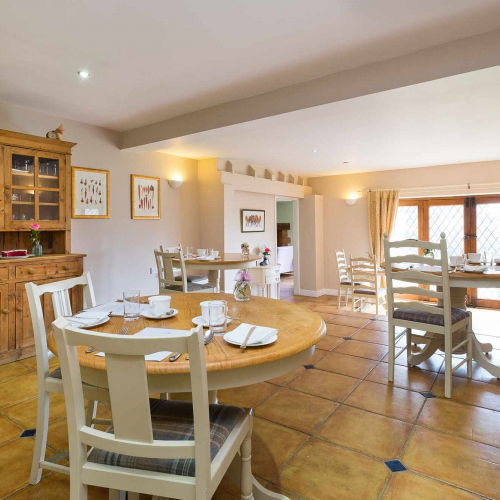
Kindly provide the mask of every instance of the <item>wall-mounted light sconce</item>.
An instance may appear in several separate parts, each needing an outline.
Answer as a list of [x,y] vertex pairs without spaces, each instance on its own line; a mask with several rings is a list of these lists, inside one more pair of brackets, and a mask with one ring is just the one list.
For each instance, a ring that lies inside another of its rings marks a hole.
[[357,200],[357,198],[349,198],[344,200],[345,202],[348,206],[352,206],[356,204]]
[[171,188],[176,189],[180,188],[182,186],[183,182],[182,180],[174,179],[170,179],[169,181],[168,179],[168,183]]

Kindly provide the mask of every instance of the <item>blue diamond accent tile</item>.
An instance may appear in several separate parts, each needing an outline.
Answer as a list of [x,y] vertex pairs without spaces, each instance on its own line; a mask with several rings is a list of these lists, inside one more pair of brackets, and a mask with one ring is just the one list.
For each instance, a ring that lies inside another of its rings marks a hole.
[[304,365],[304,368],[309,370],[310,369],[314,369],[316,368],[312,365]]
[[31,437],[35,436],[36,432],[36,429],[30,429],[23,431],[23,432],[20,437],[22,438],[27,437]]
[[407,470],[405,466],[398,460],[391,460],[385,462],[386,466],[393,472],[398,472]]
[[426,398],[435,398],[436,396],[436,395],[429,391],[423,391],[419,393]]

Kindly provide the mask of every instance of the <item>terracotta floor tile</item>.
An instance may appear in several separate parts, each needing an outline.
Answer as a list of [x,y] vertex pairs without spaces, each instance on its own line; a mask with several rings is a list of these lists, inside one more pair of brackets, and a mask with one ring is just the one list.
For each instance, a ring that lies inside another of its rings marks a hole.
[[326,335],[316,344],[316,348],[324,350],[329,351],[333,350],[336,347],[343,342],[344,342],[342,338],[328,335]]
[[8,363],[9,364],[0,365],[0,382],[1,382],[17,377],[31,373],[33,373],[33,370],[27,366],[18,362]]
[[383,331],[371,330],[366,328],[362,328],[353,335],[352,338],[358,341],[362,341],[366,342],[375,343],[388,346],[388,333]]
[[366,318],[362,318],[354,317],[343,315],[337,315],[328,321],[328,323],[360,328],[365,326],[370,320]]
[[314,364],[320,359],[324,357],[328,352],[328,351],[323,350],[319,349],[315,349],[315,351],[309,360],[304,364]]
[[265,488],[273,492],[279,493],[289,498],[289,500],[304,500],[304,497],[296,495],[297,494],[291,493],[291,492],[271,483],[267,483],[266,485],[265,483]]
[[[413,367],[409,368],[404,366],[395,365],[395,379],[393,383],[391,381],[390,385],[419,392],[424,391],[430,391],[437,373],[422,370],[417,367]],[[380,362],[377,366],[366,378],[366,380],[385,384],[389,384],[388,379],[388,363]]]
[[[429,371],[438,372],[443,364],[444,360],[444,357],[438,354],[435,354],[427,360],[419,364],[418,367],[424,370]],[[396,364],[402,366],[407,366],[407,358],[406,353],[402,353],[396,360]],[[381,360],[388,363],[388,353]],[[417,353],[421,349],[413,347],[412,352]]]
[[289,490],[304,496],[312,500],[335,500],[376,499],[380,494],[389,475],[389,470],[383,463],[323,441],[311,439],[284,468],[273,482]]
[[53,449],[57,451],[62,450],[68,450],[69,446],[68,441],[68,434],[67,423],[66,419],[63,419],[48,425],[48,429],[47,444]]
[[13,423],[8,419],[0,414],[0,444],[1,444],[19,437],[23,431],[23,429]]
[[[1,498],[27,485],[31,468],[31,463],[34,445],[34,438],[20,438],[0,446],[0,498]],[[49,450],[47,457],[51,455]]]
[[387,322],[388,320],[388,316],[385,314],[378,314],[380,315],[376,316],[377,321],[383,321]]
[[335,350],[335,352],[342,354],[361,357],[378,361],[387,353],[388,349],[386,346],[364,342],[360,342],[355,340],[350,340],[344,342],[338,346]]
[[408,422],[412,423],[416,418],[424,402],[425,398],[418,393],[398,388],[366,381],[363,381],[346,400],[345,404],[377,413]]
[[364,378],[377,364],[377,362],[369,359],[351,356],[338,353],[334,350],[315,363],[315,367],[320,369],[337,373],[357,378]]
[[411,429],[411,425],[401,421],[348,406],[342,405],[332,414],[315,435],[315,437],[324,439],[384,460],[396,459]]
[[[43,478],[39,484],[35,486],[30,485],[19,492],[10,497],[9,500],[69,500],[70,479],[68,475],[55,473]],[[88,500],[108,500],[109,496],[109,490],[107,489],[90,486],[88,489]]]
[[340,312],[336,306],[320,304],[319,304],[314,307],[314,311],[318,313],[323,313],[336,315]]
[[306,371],[292,381],[287,387],[303,392],[328,399],[340,402],[353,390],[361,380],[354,378],[318,369],[311,369]]
[[[28,430],[36,427],[37,419],[37,398],[33,398],[3,409],[2,412],[10,418]],[[51,394],[50,397],[49,418],[49,422],[52,422],[66,416],[65,400],[63,394]]]
[[[497,384],[498,380],[497,377],[491,374],[486,370],[481,367],[473,360],[472,367],[472,379],[480,382]],[[494,350],[486,355],[487,357],[494,365],[500,365],[500,350]],[[453,376],[463,378],[467,378],[467,371],[466,364],[464,364],[454,372]],[[444,364],[442,364],[440,372],[444,374]]]
[[321,424],[338,405],[334,402],[285,388],[280,390],[272,395],[265,401],[254,409],[255,415],[303,432],[310,434]]
[[349,310],[345,310],[341,312],[342,315],[354,317],[372,319],[376,318],[376,314],[374,313],[361,312]]
[[[37,367],[36,356],[28,358],[19,361],[21,363],[27,366],[33,370],[36,371]],[[53,370],[59,367],[59,361],[58,357],[54,356],[49,359],[49,370]]]
[[321,312],[317,312],[315,309],[314,311],[326,322],[327,322],[333,318],[337,316],[336,315],[329,313]]
[[409,471],[393,474],[382,500],[479,500],[481,497],[464,491],[434,480],[420,476]]
[[497,498],[500,491],[500,449],[458,437],[433,431],[417,426],[413,430],[403,455],[402,460],[406,467],[423,474],[489,497]]
[[327,323],[326,326],[327,330],[326,334],[331,335],[337,337],[348,337],[355,333],[359,329],[356,327],[351,327],[343,325],[339,325],[330,323]]
[[[451,399],[455,401],[472,404],[478,406],[498,411],[500,411],[500,381],[496,384],[488,384],[458,377],[452,377],[452,395]],[[444,397],[444,375],[439,374],[437,379],[431,391],[438,396]]]
[[432,398],[427,400],[418,420],[418,424],[438,430],[458,435],[462,437],[498,447],[500,442],[500,412],[474,406],[454,402],[449,400],[438,398]]
[[249,407],[254,407],[269,395],[277,389],[276,386],[265,382],[259,383],[232,389],[225,389],[217,392],[218,399],[221,404],[225,404],[251,408]]
[[372,321],[365,326],[366,329],[379,331],[383,331],[387,332],[388,330],[388,323],[385,321],[374,320],[376,321]]
[[254,423],[252,437],[252,472],[261,477],[269,480],[275,475],[282,466],[297,450],[309,437],[308,435],[260,418],[254,418]]
[[283,386],[284,385],[291,380],[304,371],[306,369],[302,366],[300,366],[295,369],[281,376],[267,381],[268,382],[275,385],[279,386]]
[[0,383],[0,409],[28,399],[37,395],[37,377],[35,373],[5,382]]

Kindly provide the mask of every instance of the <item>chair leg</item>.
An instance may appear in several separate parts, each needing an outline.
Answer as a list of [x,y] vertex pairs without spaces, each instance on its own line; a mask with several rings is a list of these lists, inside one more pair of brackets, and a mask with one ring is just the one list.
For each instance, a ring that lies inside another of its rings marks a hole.
[[472,319],[472,315],[469,311],[469,322],[467,328],[467,336],[468,340],[467,347],[467,378],[472,378],[472,367],[473,345],[473,338]]
[[378,316],[379,312],[379,300],[377,296],[376,303],[376,313]]
[[93,421],[96,416],[98,402],[97,401],[89,400],[88,403],[86,415],[86,425],[90,427],[91,427]]
[[388,382],[394,382],[395,362],[395,326],[390,323],[388,328],[389,346],[388,370]]
[[412,332],[411,328],[407,328],[406,331],[407,351],[407,366],[409,367],[413,366],[411,365],[412,347]]
[[451,339],[452,335],[450,331],[445,331],[445,391],[445,398],[451,398],[452,376],[452,344]]
[[251,467],[251,429],[250,429],[242,444],[240,448],[241,460],[241,483],[240,487],[241,493],[241,500],[253,500],[253,485]]
[[42,473],[42,469],[39,464],[45,459],[45,455],[47,439],[49,414],[50,396],[48,392],[44,391],[41,393],[39,392],[38,397],[37,420],[35,442],[30,478],[29,482],[34,485],[40,481]]
[[121,490],[116,490],[110,489],[109,492],[109,500],[126,500],[126,492]]
[[337,308],[340,309],[341,302],[341,298],[342,290],[340,286],[339,286],[337,298]]

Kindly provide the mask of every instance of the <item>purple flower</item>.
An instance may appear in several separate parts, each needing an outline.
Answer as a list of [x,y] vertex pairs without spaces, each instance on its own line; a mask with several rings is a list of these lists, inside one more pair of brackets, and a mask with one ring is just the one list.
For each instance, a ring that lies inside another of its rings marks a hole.
[[251,281],[251,277],[250,273],[246,272],[242,272],[241,277],[244,281],[250,282]]

